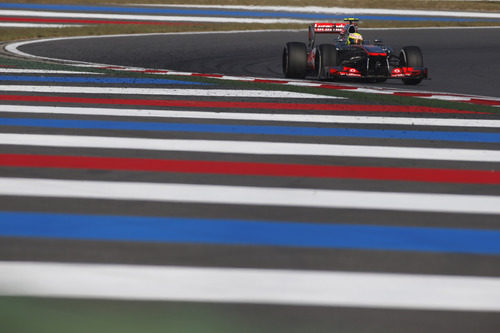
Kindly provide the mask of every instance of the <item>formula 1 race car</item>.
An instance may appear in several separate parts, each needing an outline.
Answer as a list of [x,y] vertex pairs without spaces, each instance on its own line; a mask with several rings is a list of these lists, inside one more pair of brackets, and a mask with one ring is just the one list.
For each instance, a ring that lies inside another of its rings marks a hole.
[[[374,40],[373,44],[368,41],[362,41],[362,37],[358,33],[358,18],[347,18],[341,23],[314,23],[309,26],[308,46],[301,42],[290,42],[286,44],[283,53],[282,64],[285,77],[290,78],[304,78],[309,75],[319,79],[328,79],[351,78],[364,79],[371,82],[383,82],[389,79],[401,79],[405,84],[412,85],[419,84],[423,79],[428,77],[428,70],[423,65],[423,57],[420,48],[416,46],[406,46],[401,49],[399,56],[392,54],[392,48],[385,46],[381,40]],[[324,34],[327,33],[339,35],[335,43],[315,45],[316,34]],[[349,42],[352,40],[351,36],[360,38],[360,42],[356,44]]]

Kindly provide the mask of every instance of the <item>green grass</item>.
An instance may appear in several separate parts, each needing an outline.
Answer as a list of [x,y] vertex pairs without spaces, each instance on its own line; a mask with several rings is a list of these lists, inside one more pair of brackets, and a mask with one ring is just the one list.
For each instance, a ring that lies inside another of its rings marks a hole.
[[325,308],[318,308],[315,315],[301,309],[294,310],[287,307],[265,305],[253,306],[255,305],[178,302],[162,302],[60,299],[17,297],[0,297],[0,332],[5,333],[159,333],[255,333],[271,333],[281,332],[292,333],[315,332],[339,332],[336,317],[329,315],[335,312]]
[[86,333],[90,332],[129,333],[146,332],[150,333],[179,332],[232,332],[231,328],[236,324],[242,328],[242,323],[237,321],[233,318],[225,317],[224,312],[217,312],[206,306],[194,304],[174,304],[150,302],[127,302],[95,300],[46,299],[40,298],[0,297],[0,331],[8,333]]

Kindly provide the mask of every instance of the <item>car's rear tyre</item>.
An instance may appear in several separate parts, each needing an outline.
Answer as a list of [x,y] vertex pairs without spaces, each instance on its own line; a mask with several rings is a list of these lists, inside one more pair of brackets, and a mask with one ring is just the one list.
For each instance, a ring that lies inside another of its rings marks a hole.
[[305,43],[297,42],[288,42],[283,51],[283,58],[282,62],[283,70],[285,77],[290,78],[303,78],[306,76],[307,62],[307,54],[306,47]]
[[[423,67],[423,56],[421,51],[419,47],[415,46],[406,46],[401,49],[400,56],[400,67]],[[424,78],[405,78],[407,79],[402,79],[403,83],[407,85],[416,85],[420,83]]]
[[321,44],[317,50],[318,53],[315,58],[315,62],[316,74],[318,79],[322,79],[325,75],[325,70],[324,72],[325,67],[332,67],[337,65],[337,51],[334,45],[327,44]]

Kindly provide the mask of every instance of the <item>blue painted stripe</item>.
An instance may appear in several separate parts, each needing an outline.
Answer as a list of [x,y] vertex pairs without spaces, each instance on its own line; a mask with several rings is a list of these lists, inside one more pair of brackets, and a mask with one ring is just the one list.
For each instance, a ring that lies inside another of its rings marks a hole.
[[166,217],[144,217],[64,214],[13,212],[0,212],[0,235],[12,237],[35,237],[114,241],[158,242],[181,243],[203,243],[207,244],[275,246],[379,250],[437,252],[483,254],[500,255],[500,231],[496,230],[455,229],[445,228],[379,226],[339,224],[324,224],[284,222]]
[[392,139],[434,140],[462,142],[500,143],[500,132],[466,132],[395,130],[361,129],[345,128],[328,128],[281,126],[228,125],[216,124],[165,123],[157,122],[98,121],[92,120],[74,120],[31,118],[0,118],[0,126],[17,126],[59,128],[117,130],[148,131],[163,131],[209,133],[236,134],[269,135],[307,136],[326,137],[346,137]]
[[[311,13],[283,12],[271,11],[246,11],[224,10],[177,8],[155,8],[133,7],[95,6],[69,5],[36,4],[20,3],[0,3],[0,8],[17,9],[36,10],[70,11],[81,12],[103,12],[116,13],[139,14],[156,14],[179,15],[219,16],[242,17],[281,18],[311,19],[332,20],[341,20],[348,14],[340,15],[321,14]],[[399,15],[387,16],[371,15],[359,16],[353,15],[363,20],[382,20],[405,21],[475,21],[480,19],[445,17],[410,16]],[[490,21],[487,19],[482,19],[482,21]]]
[[0,81],[27,82],[40,82],[63,83],[75,83],[120,84],[138,84],[179,85],[212,85],[209,83],[196,82],[165,79],[141,78],[106,77],[69,77],[61,76],[63,77],[53,76],[24,76],[0,75]]

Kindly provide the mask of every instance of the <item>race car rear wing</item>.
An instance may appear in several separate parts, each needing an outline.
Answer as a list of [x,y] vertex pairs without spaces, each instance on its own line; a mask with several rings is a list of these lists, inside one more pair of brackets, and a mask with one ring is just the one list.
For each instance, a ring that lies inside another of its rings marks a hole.
[[314,23],[310,25],[310,28],[316,33],[340,33],[344,32],[344,29],[347,24],[348,26],[348,23]]
[[314,23],[309,26],[309,35],[308,33],[309,41],[309,46],[311,49],[314,45],[315,40],[315,36],[317,33],[322,34],[330,33],[331,34],[337,34],[344,35],[348,33],[352,33],[357,32],[357,22],[360,20],[356,18],[345,18],[344,22],[326,23]]

